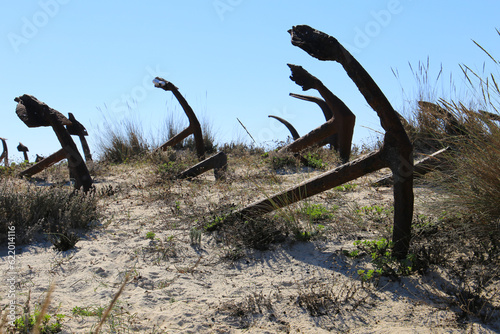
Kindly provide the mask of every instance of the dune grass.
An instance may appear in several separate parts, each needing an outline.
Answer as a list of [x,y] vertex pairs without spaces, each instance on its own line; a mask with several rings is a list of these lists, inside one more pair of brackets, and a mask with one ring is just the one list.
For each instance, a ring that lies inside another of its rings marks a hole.
[[[160,134],[155,137],[146,134],[140,121],[132,118],[125,119],[119,122],[112,122],[105,118],[104,121],[105,125],[97,143],[100,160],[102,162],[117,164],[140,160],[150,153],[159,146],[179,133],[186,127],[185,122],[178,120],[171,115],[166,118]],[[204,118],[201,123],[205,152],[209,154],[217,151],[217,146],[214,132],[211,123]],[[194,137],[190,135],[172,148],[176,150],[185,150],[196,151]]]
[[[451,299],[460,312],[460,316],[464,318],[476,317],[488,322],[497,309],[496,302],[491,296],[498,293],[497,285],[500,274],[500,227],[499,223],[500,211],[500,90],[493,73],[481,75],[462,65],[465,77],[470,86],[469,100],[456,101],[441,99],[434,100],[434,106],[420,103],[419,107],[414,109],[412,116],[406,125],[408,133],[414,144],[416,152],[427,154],[444,147],[452,148],[443,158],[443,169],[432,173],[428,178],[430,184],[443,191],[443,196],[433,205],[442,212],[436,221],[415,219],[411,253],[415,254],[418,262],[425,268],[436,264],[459,284],[449,289],[455,297]],[[493,56],[480,46],[497,70],[500,63]]]
[[141,124],[135,121],[129,119],[123,121],[116,126],[114,126],[107,120],[107,125],[99,138],[98,145],[98,149],[100,153],[100,160],[106,162],[119,164],[126,162],[132,159],[138,159],[146,154],[149,150],[150,146],[144,134]]
[[[481,75],[475,72],[465,65],[461,65],[466,81],[470,84],[471,98],[467,101],[451,101],[443,99],[439,99],[431,104],[420,102],[418,107],[414,109],[406,125],[407,131],[414,144],[416,152],[428,154],[444,147],[451,147],[450,153],[446,155],[444,164],[446,168],[443,172],[435,174],[434,183],[445,189],[452,198],[447,202],[465,214],[474,215],[476,219],[480,217],[482,222],[495,222],[500,216],[500,177],[500,113],[500,89],[493,73]],[[498,71],[500,62],[480,46]],[[425,72],[419,75],[425,77],[418,82],[428,82],[428,76]],[[422,96],[427,96],[435,95],[429,93]]]

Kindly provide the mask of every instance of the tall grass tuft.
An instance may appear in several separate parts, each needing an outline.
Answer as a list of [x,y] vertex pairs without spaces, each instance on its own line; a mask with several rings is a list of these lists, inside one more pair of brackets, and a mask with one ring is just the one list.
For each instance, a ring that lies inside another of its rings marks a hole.
[[98,146],[100,153],[100,159],[105,162],[114,163],[122,163],[145,156],[149,149],[149,145],[144,134],[140,123],[129,119],[121,122],[117,126],[113,126],[110,122],[106,120],[106,126],[99,139]]
[[[424,104],[420,103],[418,108],[406,126],[417,150],[426,153],[447,146],[452,148],[451,153],[445,157],[446,170],[438,175],[437,180],[439,185],[445,187],[451,195],[453,204],[461,209],[464,213],[471,214],[485,222],[497,220],[500,215],[500,119],[499,113],[500,103],[500,89],[493,74],[480,75],[463,64],[462,69],[473,93],[472,97],[477,100],[458,102],[439,100],[439,104]],[[495,58],[476,42],[497,68],[500,64]]]
[[[415,267],[419,267],[423,272],[432,265],[439,265],[441,271],[453,279],[444,285],[461,318],[480,318],[484,323],[498,316],[497,294],[500,263],[500,219],[500,90],[494,74],[479,74],[467,66],[461,65],[470,92],[459,98],[437,99],[435,89],[430,89],[427,93],[419,86],[419,100],[434,103],[420,103],[413,109],[413,114],[404,125],[417,153],[427,154],[444,147],[452,148],[442,157],[441,170],[430,174],[429,180],[444,191],[442,201],[436,202],[439,207],[440,214],[436,221],[421,221],[416,217],[414,228],[411,253],[416,255]],[[418,83],[426,88],[432,83],[425,71],[429,66],[422,66],[415,73],[423,77]],[[476,43],[485,53],[498,71],[500,63],[480,45]]]
[[[161,128],[162,133],[159,137],[164,139],[158,143],[155,142],[155,146],[158,146],[169,140],[182,131],[188,126],[187,122],[179,117],[175,117],[172,112],[166,119],[162,129]],[[217,146],[213,127],[209,120],[203,117],[200,121],[200,125],[202,130],[204,147],[207,154],[213,153],[217,151]],[[194,136],[190,135],[179,143],[174,146],[174,149],[179,150],[187,150],[196,151],[196,146]]]
[[454,201],[468,211],[480,216],[488,220],[498,219],[500,213],[500,128],[495,126],[490,133],[486,133],[471,140],[465,140],[459,144],[459,150],[449,158],[453,166],[453,173],[450,175],[444,175],[444,180],[447,187],[455,196]]
[[[473,111],[460,104],[447,104],[456,114],[460,116],[463,126],[461,135],[449,138],[448,142],[454,149],[447,158],[447,163],[451,168],[451,172],[441,173],[442,183],[454,196],[452,200],[466,211],[475,215],[485,222],[491,222],[497,220],[500,216],[500,123],[490,118],[495,115],[500,119],[500,115],[491,113],[489,117],[480,111]],[[498,85],[492,93],[500,95]]]

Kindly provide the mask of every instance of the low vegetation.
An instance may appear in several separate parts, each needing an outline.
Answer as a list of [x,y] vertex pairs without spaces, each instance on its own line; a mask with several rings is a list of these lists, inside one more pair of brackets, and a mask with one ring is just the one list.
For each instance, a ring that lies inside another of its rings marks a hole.
[[75,241],[74,233],[83,230],[88,230],[99,223],[98,201],[95,195],[73,191],[65,187],[55,187],[51,188],[34,186],[7,179],[0,179],[0,230],[6,232],[9,226],[15,226],[17,243],[21,244],[28,242],[38,234],[45,233],[53,241],[55,246],[61,248],[67,248],[65,243]]

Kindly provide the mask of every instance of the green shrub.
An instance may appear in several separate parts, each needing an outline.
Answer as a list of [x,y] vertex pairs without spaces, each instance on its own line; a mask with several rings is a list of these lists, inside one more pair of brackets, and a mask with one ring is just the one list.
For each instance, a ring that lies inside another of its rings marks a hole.
[[302,162],[304,166],[313,168],[318,169],[325,169],[327,165],[321,158],[319,154],[316,152],[313,153],[309,152],[303,156],[303,160]]
[[357,184],[353,184],[347,183],[348,184],[339,185],[341,186],[334,187],[334,190],[341,192],[348,192],[356,190]]
[[237,157],[245,156],[250,155],[262,155],[263,158],[269,156],[269,152],[265,152],[264,148],[246,144],[243,140],[237,140],[233,141],[219,145],[219,150],[227,154],[230,154]]
[[[62,323],[65,317],[64,315],[60,314],[51,315],[45,314],[41,322],[39,329],[39,333],[43,334],[47,334],[58,333],[62,331]],[[23,317],[18,318],[14,321],[14,325],[17,330],[22,333],[30,333],[35,326],[37,318],[41,315],[39,311],[35,311],[34,314]]]
[[350,257],[358,257],[366,255],[370,256],[372,264],[376,267],[368,270],[362,269],[358,270],[358,274],[363,281],[368,281],[373,279],[378,276],[392,276],[396,277],[402,275],[409,275],[414,269],[414,264],[416,260],[415,255],[409,254],[406,259],[399,260],[392,255],[392,251],[393,243],[383,238],[382,239],[370,241],[366,240],[362,241],[360,240],[353,242],[357,249],[353,251],[344,251],[344,254]]
[[17,243],[28,242],[36,232],[44,232],[52,234],[67,234],[69,230],[78,229],[87,229],[99,219],[96,195],[56,187],[52,188],[29,186],[21,186],[8,181],[0,181],[0,231],[7,231],[9,226],[15,226]]
[[[320,204],[315,204],[307,202],[306,203],[302,208],[301,207],[300,213],[306,216],[312,222],[317,222],[326,220],[334,218],[333,217],[333,213],[328,210],[324,205]],[[338,209],[337,205],[336,207],[335,205],[334,210]]]
[[270,152],[268,156],[269,157],[270,167],[275,170],[287,168],[299,167],[299,160],[292,153]]
[[93,306],[83,307],[75,306],[72,310],[72,314],[76,316],[87,317],[91,317],[95,316],[96,317],[101,318],[105,310],[105,308],[101,306]]
[[394,208],[390,207],[387,208],[382,206],[376,205],[371,206],[365,206],[355,210],[356,213],[366,217],[372,221],[378,223],[390,222],[392,220]]

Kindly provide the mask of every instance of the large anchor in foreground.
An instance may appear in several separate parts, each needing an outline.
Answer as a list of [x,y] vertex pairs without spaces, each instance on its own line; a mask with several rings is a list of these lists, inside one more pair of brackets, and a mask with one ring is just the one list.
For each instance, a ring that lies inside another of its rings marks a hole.
[[[388,167],[392,170],[394,177],[393,185],[394,201],[394,226],[393,231],[394,255],[401,259],[407,256],[410,242],[414,200],[413,189],[413,147],[398,117],[397,113],[372,78],[353,56],[333,37],[305,25],[295,26],[289,31],[292,38],[292,44],[301,48],[314,58],[339,62],[356,85],[371,107],[376,111],[382,126],[385,131],[384,142],[379,150],[324,173],[314,178],[303,182],[284,191],[255,202],[231,214],[234,217],[255,217],[289,205],[383,168]],[[335,133],[336,127],[331,118],[324,124],[307,135],[288,145],[288,149],[292,151],[299,151],[314,139],[323,139]],[[318,87],[306,76],[293,74],[292,79],[305,90]]]

